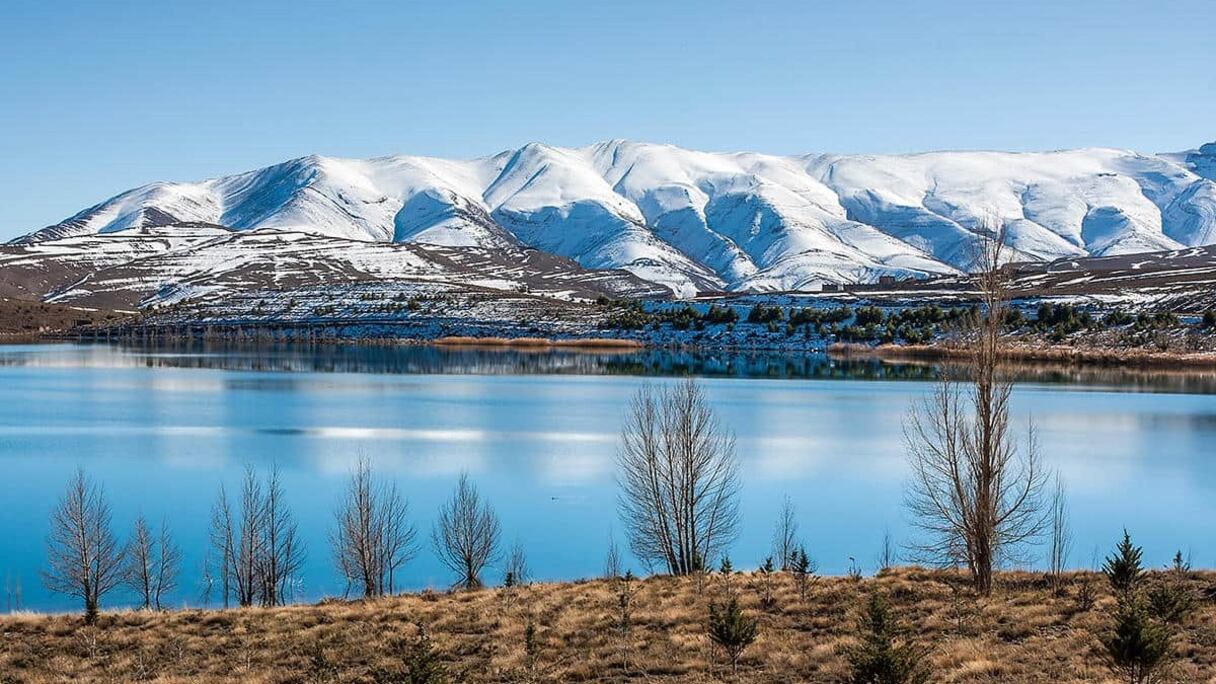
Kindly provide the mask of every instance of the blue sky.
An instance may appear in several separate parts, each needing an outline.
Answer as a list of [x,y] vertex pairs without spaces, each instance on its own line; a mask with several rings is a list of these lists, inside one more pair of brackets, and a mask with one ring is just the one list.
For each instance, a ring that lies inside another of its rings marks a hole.
[[1044,149],[1098,145],[1157,151],[1185,149],[1216,139],[1216,4],[1213,0],[1069,2],[954,0],[938,2],[637,2],[631,1],[393,2],[69,2],[6,0],[0,6],[0,239],[54,222],[126,188],[159,179],[189,180],[235,172],[311,153],[362,157],[398,153],[475,157],[536,140],[576,146],[610,138],[640,139],[714,150],[894,152],[949,148]]

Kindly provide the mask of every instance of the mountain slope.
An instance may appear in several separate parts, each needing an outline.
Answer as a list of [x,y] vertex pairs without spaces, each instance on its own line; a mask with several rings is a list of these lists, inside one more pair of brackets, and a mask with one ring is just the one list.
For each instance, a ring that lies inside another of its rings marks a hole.
[[559,300],[665,296],[669,291],[621,270],[588,270],[567,259],[520,246],[485,248],[356,241],[308,232],[266,228],[255,231],[233,231],[207,224],[174,224],[157,227],[133,228],[102,235],[79,236],[0,246],[0,295],[92,306],[131,307],[173,304],[186,300],[217,300],[252,291],[288,291],[311,286],[374,283],[430,283],[509,293],[528,293]]
[[708,153],[655,144],[610,141],[572,150],[536,144],[467,162],[409,156],[356,160],[310,156],[241,174],[193,183],[159,182],[131,190],[17,241],[28,243],[181,224],[209,223],[239,231],[272,230],[312,233],[339,239],[485,249],[537,248],[592,269],[621,268],[683,296],[714,289],[755,290],[813,289],[825,282],[871,282],[885,275],[904,277],[957,273],[971,268],[977,240],[997,224],[1004,227],[1018,259],[1033,261],[1178,249],[1216,243],[1216,143],[1174,155],[1149,155],[1114,149],[1086,149],[1039,153],[943,152],[906,155],[833,155],[779,156],[749,153]]

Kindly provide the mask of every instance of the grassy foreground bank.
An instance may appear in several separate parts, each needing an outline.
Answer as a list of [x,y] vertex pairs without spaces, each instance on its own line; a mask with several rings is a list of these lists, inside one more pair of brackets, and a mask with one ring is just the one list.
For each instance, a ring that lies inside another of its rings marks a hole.
[[[1114,682],[1099,639],[1110,632],[1113,596],[1101,575],[1071,574],[1064,595],[1055,595],[1041,573],[1002,573],[990,598],[977,598],[958,574],[899,567],[868,579],[816,578],[803,600],[793,577],[782,572],[770,576],[771,608],[763,608],[764,577],[747,574],[693,578],[655,577],[626,583],[600,580],[446,594],[422,593],[362,602],[337,602],[269,609],[104,613],[97,627],[84,627],[78,615],[23,615],[0,617],[0,682],[407,682],[411,648],[423,624],[431,649],[451,681],[488,682],[557,681],[778,682],[841,682],[847,675],[846,650],[857,642],[857,621],[867,596],[881,591],[913,641],[927,649],[934,682]],[[1173,634],[1173,662],[1165,681],[1216,683],[1216,572],[1194,572],[1188,577],[1199,603]],[[759,623],[758,639],[743,652],[737,676],[705,635],[709,602],[723,600],[730,591]],[[629,596],[623,613],[621,594]]]

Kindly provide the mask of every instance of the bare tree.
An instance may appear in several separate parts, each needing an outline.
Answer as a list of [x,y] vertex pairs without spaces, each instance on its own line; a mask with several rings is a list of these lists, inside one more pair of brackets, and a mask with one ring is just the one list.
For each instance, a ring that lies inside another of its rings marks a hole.
[[622,562],[619,547],[614,536],[609,534],[608,547],[604,562],[603,575],[605,579],[616,579],[620,577],[622,573]]
[[922,560],[967,566],[976,589],[985,595],[991,592],[993,567],[1023,544],[1035,540],[1046,526],[1042,497],[1046,474],[1040,464],[1033,425],[1029,425],[1027,442],[1020,446],[1009,428],[1009,402],[1013,383],[1001,373],[1000,363],[1005,350],[1001,334],[1005,311],[1003,232],[987,242],[980,263],[982,270],[976,277],[982,296],[982,306],[969,333],[971,353],[966,386],[948,369],[930,397],[911,411],[904,427],[912,475],[906,504],[926,538],[913,547]]
[[272,467],[263,486],[252,466],[247,465],[243,476],[239,501],[235,512],[230,505],[222,486],[212,512],[210,543],[223,568],[221,575],[226,607],[231,593],[241,607],[259,604],[265,606],[281,605],[290,600],[293,582],[303,565],[304,552],[294,519],[284,500],[284,492],[277,467]]
[[265,494],[261,504],[262,540],[260,557],[256,563],[261,602],[265,606],[282,605],[291,599],[291,582],[298,574],[303,565],[304,559],[303,549],[298,539],[298,527],[284,500],[284,494],[277,464],[271,467],[266,483]]
[[527,562],[526,552],[521,541],[517,539],[512,546],[507,555],[504,577],[508,580],[507,584],[516,585],[525,585],[529,582],[531,572]]
[[[232,583],[236,562],[233,514],[227,498],[225,488],[221,485],[215,503],[212,508],[209,540],[212,554],[209,559],[219,564],[218,573],[223,599],[223,608],[229,608],[232,591]],[[207,588],[208,599],[210,594],[210,583]],[[208,576],[212,575],[208,566]]]
[[1048,559],[1050,580],[1056,594],[1062,591],[1062,576],[1067,567],[1068,560],[1072,547],[1072,533],[1069,525],[1066,487],[1058,472],[1055,478],[1050,504],[1049,555]]
[[210,606],[215,585],[215,580],[213,572],[213,566],[210,555],[211,551],[209,548],[204,554],[200,567],[200,577],[198,582],[199,594],[199,602],[204,609],[210,608]]
[[123,549],[111,530],[111,512],[102,488],[89,479],[82,469],[78,469],[52,513],[48,541],[48,569],[43,575],[45,584],[50,591],[76,597],[84,602],[86,624],[95,624],[101,599],[120,584],[123,578]]
[[468,589],[480,588],[483,584],[480,576],[485,567],[498,556],[501,533],[499,519],[488,503],[483,501],[466,473],[462,473],[452,497],[443,505],[432,532],[433,546],[441,562],[459,576],[456,585]]
[[881,546],[876,558],[877,565],[880,572],[888,570],[894,566],[897,556],[891,533],[888,529],[884,533]]
[[153,606],[158,611],[163,609],[165,597],[177,587],[178,576],[181,560],[181,554],[180,547],[173,541],[170,529],[166,521],[162,519],[157,543],[158,551],[155,566],[155,590],[152,597]]
[[136,519],[126,553],[125,582],[129,589],[139,597],[143,609],[162,610],[162,599],[176,587],[178,567],[180,563],[180,548],[173,542],[166,522],[162,522],[158,536],[154,537],[144,518],[141,514]]
[[252,606],[259,597],[260,585],[260,562],[263,556],[263,496],[260,482],[252,465],[247,465],[242,483],[240,505],[235,528],[236,540],[233,557],[232,580],[238,604],[243,607]]
[[5,611],[11,613],[22,608],[22,587],[20,577],[14,577],[6,573],[5,582],[5,594],[6,606]]
[[622,443],[618,456],[619,508],[634,556],[648,563],[662,564],[671,574],[690,574],[706,566],[729,545],[737,533],[739,477],[733,434],[723,428],[696,381],[689,379],[669,389],[657,391],[645,386],[635,395],[622,432]]
[[775,526],[772,540],[774,556],[779,559],[779,567],[781,571],[788,571],[792,569],[798,549],[797,535],[798,527],[795,508],[788,496],[785,496],[784,501]]
[[141,515],[136,518],[131,536],[126,549],[127,564],[124,573],[124,582],[140,598],[142,608],[151,610],[154,566],[155,542],[143,516]]
[[337,525],[331,536],[331,544],[336,562],[349,587],[353,584],[359,585],[365,599],[394,593],[396,572],[417,553],[416,528],[408,516],[408,505],[394,483],[378,482],[368,461],[362,458],[351,475],[346,492],[335,514]]

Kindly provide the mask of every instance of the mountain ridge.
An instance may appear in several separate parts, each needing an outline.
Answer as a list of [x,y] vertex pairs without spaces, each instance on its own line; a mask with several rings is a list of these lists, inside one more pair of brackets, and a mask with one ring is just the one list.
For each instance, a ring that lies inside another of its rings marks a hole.
[[311,232],[334,238],[484,248],[527,246],[571,259],[588,269],[623,269],[685,297],[706,290],[812,290],[823,284],[951,274],[971,269],[975,245],[995,224],[1004,228],[1016,259],[1030,261],[1169,250],[1216,243],[1216,143],[1175,154],[1147,154],[1110,147],[1038,152],[958,151],[890,155],[717,153],[617,139],[572,149],[533,143],[469,161],[406,155],[356,159],[310,155],[245,172],[193,182],[154,182],[129,190],[12,242],[23,243],[190,222],[212,223],[240,231],[269,229]]

